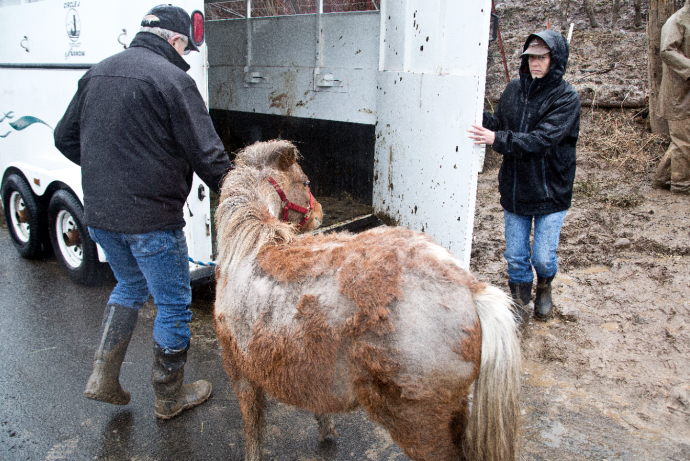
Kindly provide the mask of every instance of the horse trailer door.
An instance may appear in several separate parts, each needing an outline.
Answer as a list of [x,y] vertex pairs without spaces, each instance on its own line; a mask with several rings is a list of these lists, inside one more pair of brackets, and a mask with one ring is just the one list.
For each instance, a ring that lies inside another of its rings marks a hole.
[[476,193],[477,175],[483,161],[483,148],[475,146],[468,137],[467,130],[471,124],[482,119],[491,4],[489,0],[466,2],[407,0],[382,2],[381,13],[379,70],[377,74],[375,179],[373,202],[376,212],[403,226],[428,233],[440,244],[450,250],[469,268]]

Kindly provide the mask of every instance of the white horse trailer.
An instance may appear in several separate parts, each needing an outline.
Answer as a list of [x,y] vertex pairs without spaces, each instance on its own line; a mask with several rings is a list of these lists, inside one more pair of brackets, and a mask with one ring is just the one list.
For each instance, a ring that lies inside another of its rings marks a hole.
[[[203,96],[207,95],[212,119],[227,146],[239,148],[251,142],[281,137],[295,141],[306,157],[303,163],[318,195],[345,192],[369,204],[384,221],[427,232],[469,266],[477,176],[483,160],[483,150],[470,141],[465,130],[482,116],[491,6],[490,0],[467,2],[439,0],[370,0],[375,9],[366,12],[324,13],[324,0],[310,0],[318,6],[311,13],[253,18],[251,0],[204,3],[200,0],[181,0],[174,3],[191,13],[214,9],[232,12],[236,19],[206,21],[206,43],[185,58]],[[0,0],[0,39],[4,45],[0,63],[0,174],[7,227],[18,250],[24,257],[36,257],[50,247],[49,233],[58,259],[77,282],[93,283],[105,258],[102,251],[91,242],[80,221],[83,201],[79,169],[54,149],[52,132],[76,90],[78,80],[91,65],[125,48],[138,31],[140,18],[159,0],[121,0],[114,2],[87,0]],[[208,191],[197,177],[185,207],[186,231],[194,280],[209,280],[212,275],[212,240]],[[300,13],[300,2],[290,1],[294,13]]]
[[[80,168],[66,159],[54,146],[53,131],[76,91],[79,78],[95,63],[124,49],[138,32],[141,19],[160,0],[124,0],[112,1],[76,0],[46,0],[40,1],[0,0],[0,40],[4,44],[0,60],[0,177],[2,181],[2,200],[9,233],[18,251],[27,258],[39,257],[52,247],[57,257],[75,281],[86,284],[96,283],[102,275],[106,260],[102,250],[91,241],[81,222],[83,210]],[[209,195],[204,184],[195,176],[192,191],[185,206],[186,234],[190,257],[201,264],[190,262],[193,280],[206,280],[213,274],[213,268],[205,263],[212,260]],[[200,53],[192,53],[185,58],[191,66],[189,73],[196,81],[202,94],[206,98],[206,46],[200,46]],[[181,0],[176,3],[191,14],[198,11],[196,23],[203,27],[203,0]]]
[[[207,14],[207,38],[209,53],[209,104],[215,124],[229,132],[228,139],[240,145],[281,136],[295,142],[306,157],[301,163],[310,178],[314,194],[337,196],[340,191],[370,203],[381,220],[428,233],[469,267],[476,192],[477,175],[482,166],[484,150],[472,143],[465,131],[482,117],[492,1],[402,0],[366,0],[374,6],[374,11],[324,14],[324,0],[318,0],[315,14],[252,18],[251,0],[208,3],[216,11],[230,11],[240,19],[216,20]],[[305,2],[289,2],[295,13]]]

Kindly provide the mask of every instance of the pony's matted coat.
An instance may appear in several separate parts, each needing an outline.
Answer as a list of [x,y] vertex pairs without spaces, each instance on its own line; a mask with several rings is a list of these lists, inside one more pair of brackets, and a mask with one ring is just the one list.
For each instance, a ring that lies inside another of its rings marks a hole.
[[[380,423],[412,460],[515,460],[518,435],[520,354],[515,321],[507,294],[476,280],[451,253],[434,243],[427,235],[401,228],[381,227],[359,234],[308,235],[296,237],[294,224],[304,218],[298,213],[290,214],[290,223],[281,222],[283,204],[267,177],[272,176],[293,203],[303,207],[309,202],[308,181],[296,162],[298,153],[289,142],[277,141],[252,145],[237,155],[237,168],[226,177],[216,217],[220,250],[215,314],[217,335],[223,347],[224,364],[234,386],[244,418],[246,460],[260,461],[265,391],[282,402],[315,412],[321,437],[336,433],[330,413],[349,411],[362,405],[372,419]],[[322,216],[317,202],[304,230],[316,228]],[[471,412],[468,400],[471,385],[475,383]]]

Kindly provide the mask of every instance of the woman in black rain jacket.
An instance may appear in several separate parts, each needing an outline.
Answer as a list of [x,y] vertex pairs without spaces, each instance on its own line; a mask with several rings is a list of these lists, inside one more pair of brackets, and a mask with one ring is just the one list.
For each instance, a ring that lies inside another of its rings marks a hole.
[[[535,303],[535,315],[540,319],[547,319],[552,315],[551,283],[557,271],[556,251],[566,210],[570,207],[576,168],[576,145],[579,134],[580,110],[580,99],[575,89],[563,79],[569,55],[569,44],[559,32],[547,30],[529,36],[524,44],[519,78],[509,82],[493,114],[484,111],[482,127],[473,125],[470,136],[476,144],[492,145],[493,150],[503,155],[499,176],[500,203],[504,209],[509,284],[514,300],[526,308],[529,304],[533,279],[532,267],[537,271],[537,293]],[[534,244],[530,246],[530,235],[534,223]],[[523,321],[529,314],[529,310],[523,309]]]

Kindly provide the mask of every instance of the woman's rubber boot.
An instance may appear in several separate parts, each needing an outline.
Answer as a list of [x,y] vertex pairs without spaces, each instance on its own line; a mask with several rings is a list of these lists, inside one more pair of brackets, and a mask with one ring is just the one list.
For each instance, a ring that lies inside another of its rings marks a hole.
[[95,354],[93,371],[88,381],[83,395],[87,398],[117,405],[126,405],[130,400],[130,393],[122,389],[119,380],[120,370],[133,332],[137,321],[139,311],[116,304],[108,304],[105,310],[101,328],[100,342]]
[[166,354],[158,344],[154,344],[154,359],[152,373],[152,382],[156,396],[155,415],[160,419],[171,419],[184,411],[200,404],[207,400],[211,394],[212,388],[211,384],[203,379],[190,384],[183,384],[184,374],[184,366],[186,362],[188,346],[182,350]]
[[552,289],[551,284],[555,276],[544,278],[537,276],[537,283],[535,305],[535,317],[539,320],[545,321],[551,318],[553,314],[552,295]]
[[530,303],[532,288],[532,282],[527,282],[525,283],[509,283],[509,287],[514,304],[517,306],[519,315],[517,317],[517,321],[522,324],[527,324],[531,314]]

